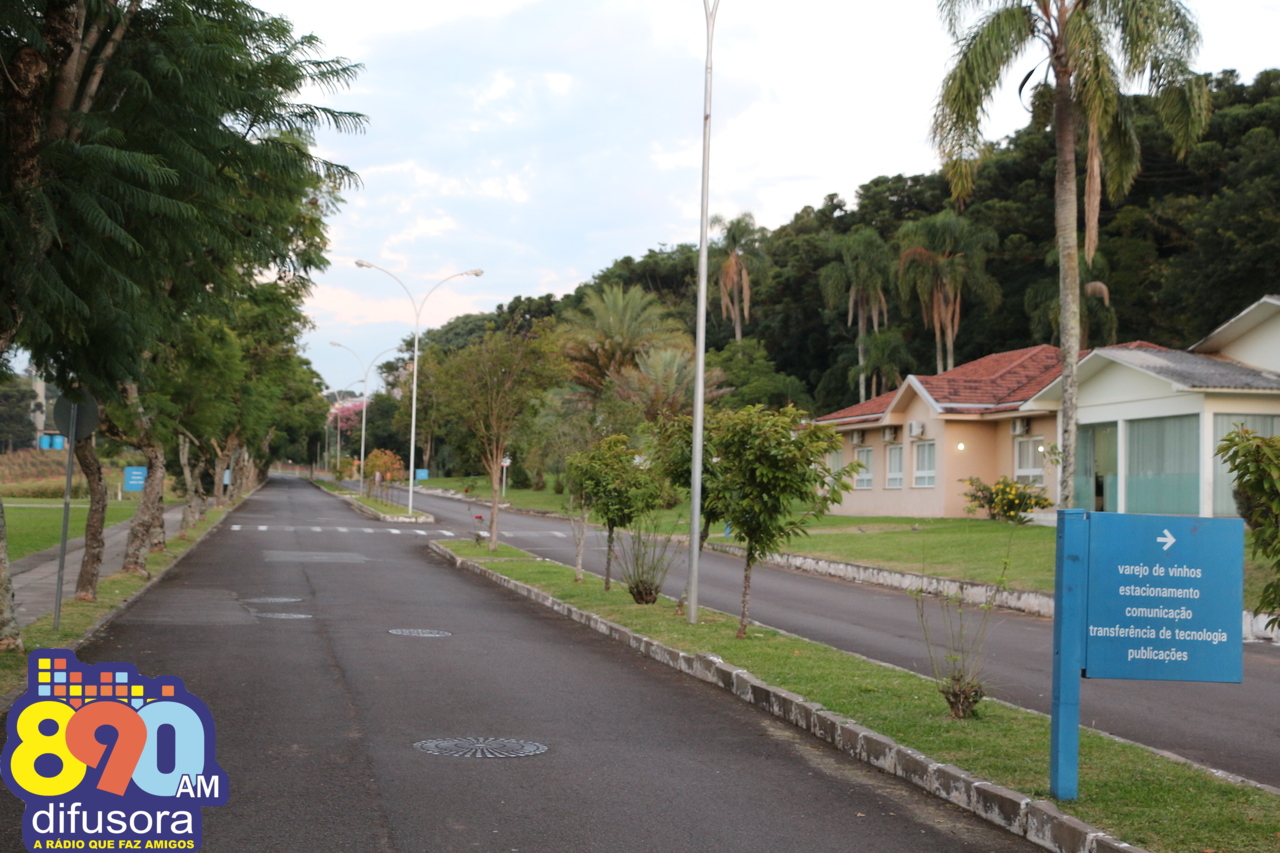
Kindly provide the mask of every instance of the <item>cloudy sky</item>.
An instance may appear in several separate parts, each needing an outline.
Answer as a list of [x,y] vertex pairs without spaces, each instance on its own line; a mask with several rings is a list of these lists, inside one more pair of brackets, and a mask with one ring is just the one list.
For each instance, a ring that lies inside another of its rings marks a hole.
[[[564,294],[623,254],[639,255],[661,243],[697,242],[705,24],[701,0],[472,0],[468,3],[374,0],[342,4],[312,0],[263,0],[257,5],[324,39],[327,52],[361,62],[365,69],[352,89],[334,94],[308,93],[309,99],[369,116],[368,130],[360,135],[323,134],[320,154],[356,169],[363,180],[330,223],[332,268],[319,276],[308,310],[317,327],[307,338],[308,353],[331,387],[359,389],[362,370],[353,354],[329,345],[334,340],[352,348],[367,365],[412,330],[413,312],[405,292],[386,273],[354,266],[361,258],[394,272],[419,298],[443,277],[477,267],[484,276],[456,278],[438,289],[424,307],[423,325],[431,328],[459,314],[490,309],[516,295]],[[926,137],[932,106],[952,50],[931,0],[855,4],[846,0],[723,0],[716,28],[711,181],[711,213],[752,212],[764,226],[777,227],[805,204],[819,205],[828,192],[853,202],[857,186],[881,174],[916,174],[938,167]],[[1189,1],[1204,34],[1199,69],[1237,68],[1245,78],[1280,64],[1271,35],[1280,27],[1280,0]],[[1002,137],[1025,121],[1014,83],[992,109],[988,136]],[[1025,60],[1016,79],[1040,58]]]

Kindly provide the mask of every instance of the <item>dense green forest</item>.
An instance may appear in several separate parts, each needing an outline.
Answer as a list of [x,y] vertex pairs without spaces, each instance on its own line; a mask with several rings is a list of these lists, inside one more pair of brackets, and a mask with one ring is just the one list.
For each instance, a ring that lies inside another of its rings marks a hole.
[[[1210,77],[1214,113],[1207,133],[1184,160],[1179,162],[1147,96],[1131,96],[1143,166],[1131,191],[1118,203],[1102,203],[1099,251],[1091,267],[1082,265],[1083,282],[1102,282],[1084,290],[1089,345],[1140,340],[1184,348],[1265,293],[1280,290],[1280,237],[1274,224],[1280,204],[1280,71],[1269,69],[1247,84],[1231,70]],[[916,292],[899,273],[907,239],[903,226],[956,208],[944,175],[880,176],[859,188],[851,202],[833,193],[773,230],[756,228],[748,216],[720,223],[712,246],[708,340],[712,360],[735,340],[734,322],[717,280],[731,249],[750,273],[750,318],[743,318],[743,345],[751,346],[762,395],[735,393],[734,403],[780,403],[779,393],[821,415],[859,401],[857,326],[837,285],[854,235],[870,229],[883,239],[888,251],[879,333],[867,328],[865,362],[892,386],[894,374],[935,372],[935,337]],[[984,278],[995,292],[965,295],[955,345],[957,365],[993,352],[1056,341],[1057,277],[1052,190],[1055,164],[1049,91],[1029,95],[1027,127],[994,145],[978,170],[974,195],[958,213],[976,232],[987,233]],[[427,335],[447,353],[475,339],[487,327],[503,328],[578,309],[586,293],[607,284],[640,287],[653,294],[692,332],[698,247],[680,243],[617,259],[568,297],[517,298],[490,313],[464,315]]]

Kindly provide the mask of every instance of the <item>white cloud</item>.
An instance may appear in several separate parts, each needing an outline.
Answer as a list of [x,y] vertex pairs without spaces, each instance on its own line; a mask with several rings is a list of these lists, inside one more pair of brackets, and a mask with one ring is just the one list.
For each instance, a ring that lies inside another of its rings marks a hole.
[[492,74],[487,85],[473,94],[473,105],[477,110],[492,102],[500,100],[510,94],[517,84],[504,71],[500,70]]
[[[317,285],[304,305],[304,309],[317,325],[340,324],[346,326],[361,326],[380,323],[394,323],[405,324],[412,330],[413,312],[408,296],[390,280],[374,284],[374,278],[366,288],[358,290],[329,285]],[[457,316],[482,310],[481,303],[488,301],[483,293],[460,293],[449,285],[444,285],[430,296],[423,309],[423,327],[436,327]],[[427,292],[424,286],[422,291],[414,294],[419,300]],[[413,285],[420,283],[412,278],[407,284]]]
[[573,86],[574,80],[573,76],[569,74],[558,72],[549,72],[544,75],[548,89],[554,94],[559,95],[567,95]]
[[454,217],[446,215],[431,219],[418,215],[413,224],[387,238],[384,244],[384,248],[419,239],[438,237],[459,227]]

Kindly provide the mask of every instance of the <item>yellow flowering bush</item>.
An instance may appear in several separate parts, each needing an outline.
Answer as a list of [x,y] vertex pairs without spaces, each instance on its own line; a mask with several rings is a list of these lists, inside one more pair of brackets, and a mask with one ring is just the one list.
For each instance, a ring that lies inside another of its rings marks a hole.
[[971,487],[963,494],[973,509],[986,509],[989,518],[1021,524],[1027,523],[1031,518],[1026,514],[1037,509],[1045,509],[1053,505],[1042,486],[1013,481],[1003,475],[994,485],[987,485],[980,478],[972,477],[959,481]]

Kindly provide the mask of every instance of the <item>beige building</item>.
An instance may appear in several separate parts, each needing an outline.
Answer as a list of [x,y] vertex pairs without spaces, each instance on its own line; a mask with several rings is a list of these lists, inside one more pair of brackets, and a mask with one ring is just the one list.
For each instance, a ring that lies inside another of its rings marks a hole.
[[[1075,490],[1077,506],[1102,511],[1213,516],[1235,516],[1231,476],[1214,452],[1220,439],[1238,424],[1267,435],[1280,434],[1280,296],[1267,296],[1184,352],[1141,342],[1097,349],[1085,354],[1079,365],[1079,436]],[[936,376],[910,376],[898,390],[817,419],[836,428],[843,438],[839,462],[860,461],[865,467],[835,513],[863,516],[963,517],[965,479],[975,476],[990,484],[1002,477],[1044,485],[1051,499],[1058,498],[1057,470],[1046,453],[1060,442],[1057,414],[1062,399],[1058,349],[1041,346],[984,357]]]

